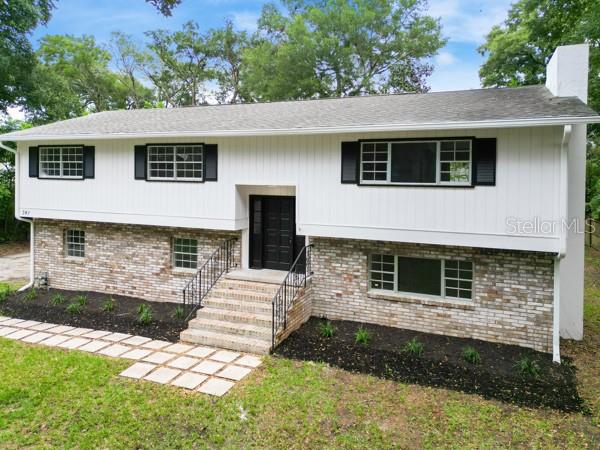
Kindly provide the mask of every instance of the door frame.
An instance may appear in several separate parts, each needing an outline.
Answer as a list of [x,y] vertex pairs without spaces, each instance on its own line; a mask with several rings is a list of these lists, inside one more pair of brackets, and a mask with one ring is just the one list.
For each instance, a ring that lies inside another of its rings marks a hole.
[[[294,261],[297,253],[297,244],[298,238],[296,234],[296,196],[282,195],[259,195],[251,194],[249,197],[249,212],[248,261],[248,267],[252,269],[264,269],[264,251],[265,217],[264,198],[279,198],[290,199],[293,201],[292,216],[292,240],[289,265],[290,267]],[[256,219],[255,214],[255,200],[263,201],[260,212],[260,225],[261,229],[259,234],[255,232]],[[259,243],[255,242],[258,238]]]

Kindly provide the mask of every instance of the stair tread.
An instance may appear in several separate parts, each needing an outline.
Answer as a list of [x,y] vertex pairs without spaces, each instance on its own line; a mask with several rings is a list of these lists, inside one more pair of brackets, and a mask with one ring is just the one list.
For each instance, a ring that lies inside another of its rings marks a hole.
[[217,293],[228,294],[232,293],[241,296],[246,296],[250,298],[255,298],[257,297],[266,301],[271,301],[275,294],[268,293],[257,291],[240,289],[236,288],[219,287],[215,286],[211,291],[211,293]]
[[200,325],[204,324],[209,325],[215,326],[232,327],[242,330],[261,332],[267,331],[271,332],[271,326],[261,326],[252,324],[248,324],[232,322],[225,320],[214,319],[202,317],[203,318],[198,317],[198,318],[192,320],[188,323],[192,324],[192,323]]
[[271,342],[270,338],[260,339],[239,335],[209,330],[204,330],[192,328],[187,328],[189,329],[183,331],[182,334],[190,334],[196,336],[212,338],[237,343],[248,344],[257,346],[261,347],[264,346],[269,347]]
[[228,304],[234,306],[251,306],[271,311],[272,307],[271,303],[257,301],[233,299],[211,295],[204,300],[205,304],[217,303],[222,304]]
[[[265,321],[272,322],[272,314],[263,314],[241,311],[232,310],[221,308],[216,308],[207,306],[200,309],[197,314],[197,318],[202,318],[206,315],[210,317],[211,314],[226,316],[231,318],[231,320],[236,320],[239,318],[244,319]],[[219,320],[218,318],[213,320]]]

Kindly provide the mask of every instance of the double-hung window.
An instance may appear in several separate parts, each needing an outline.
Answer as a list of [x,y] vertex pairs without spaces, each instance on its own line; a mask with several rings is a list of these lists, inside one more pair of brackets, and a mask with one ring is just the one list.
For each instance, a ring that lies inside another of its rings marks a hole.
[[175,268],[192,269],[197,269],[198,251],[198,243],[196,239],[186,238],[174,238],[173,243],[173,265]]
[[408,257],[393,255],[376,254],[371,256],[369,264],[369,288],[375,290],[394,291],[396,292],[467,300],[472,299],[473,291],[473,261],[461,260],[440,259]]
[[471,181],[472,149],[472,140],[393,141],[387,142],[361,142],[360,178],[362,184],[413,184],[436,185],[470,185]]
[[65,252],[66,256],[73,257],[81,258],[85,257],[85,231],[72,229],[67,229],[65,232]]
[[83,178],[84,174],[83,161],[83,146],[49,146],[39,148],[39,174],[40,178],[61,178],[78,179]]
[[198,181],[202,181],[203,177],[203,149],[202,145],[148,145],[147,149],[148,175],[148,179],[161,180]]

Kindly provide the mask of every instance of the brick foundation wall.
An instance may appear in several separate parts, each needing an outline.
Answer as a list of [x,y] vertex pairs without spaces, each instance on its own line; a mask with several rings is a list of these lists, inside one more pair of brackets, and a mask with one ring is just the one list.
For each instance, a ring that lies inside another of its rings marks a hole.
[[[54,288],[73,290],[85,290],[137,297],[153,301],[182,302],[182,290],[195,271],[172,268],[171,247],[173,237],[190,237],[198,240],[198,266],[202,264],[225,238],[238,237],[234,258],[239,267],[241,242],[239,233],[233,232],[132,225],[82,222],[35,220],[35,274],[48,272],[50,286]],[[81,259],[64,256],[64,232],[67,228],[85,230],[85,258]]]
[[[310,238],[313,245],[312,260],[314,273],[312,285],[312,316],[371,323],[459,337],[465,337],[518,345],[548,352],[552,349],[553,295],[553,258],[551,254],[540,253],[396,243],[344,239]],[[368,256],[375,253],[396,254],[405,256],[470,259],[474,262],[473,298],[469,301],[454,301],[450,299],[427,299],[394,295],[377,295],[368,292]]]
[[277,345],[289,336],[292,332],[296,330],[309,319],[312,314],[312,292],[311,283],[309,280],[307,286],[308,287],[299,289],[298,295],[294,300],[292,307],[289,309],[287,317],[287,325],[285,329],[277,334],[275,344]]

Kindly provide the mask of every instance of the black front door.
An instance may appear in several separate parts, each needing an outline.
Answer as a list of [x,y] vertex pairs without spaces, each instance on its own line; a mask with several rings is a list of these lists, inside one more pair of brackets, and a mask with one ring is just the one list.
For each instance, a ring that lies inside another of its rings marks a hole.
[[265,268],[279,270],[289,270],[294,258],[295,230],[295,197],[273,196],[250,196],[251,211],[250,224],[250,268]]

